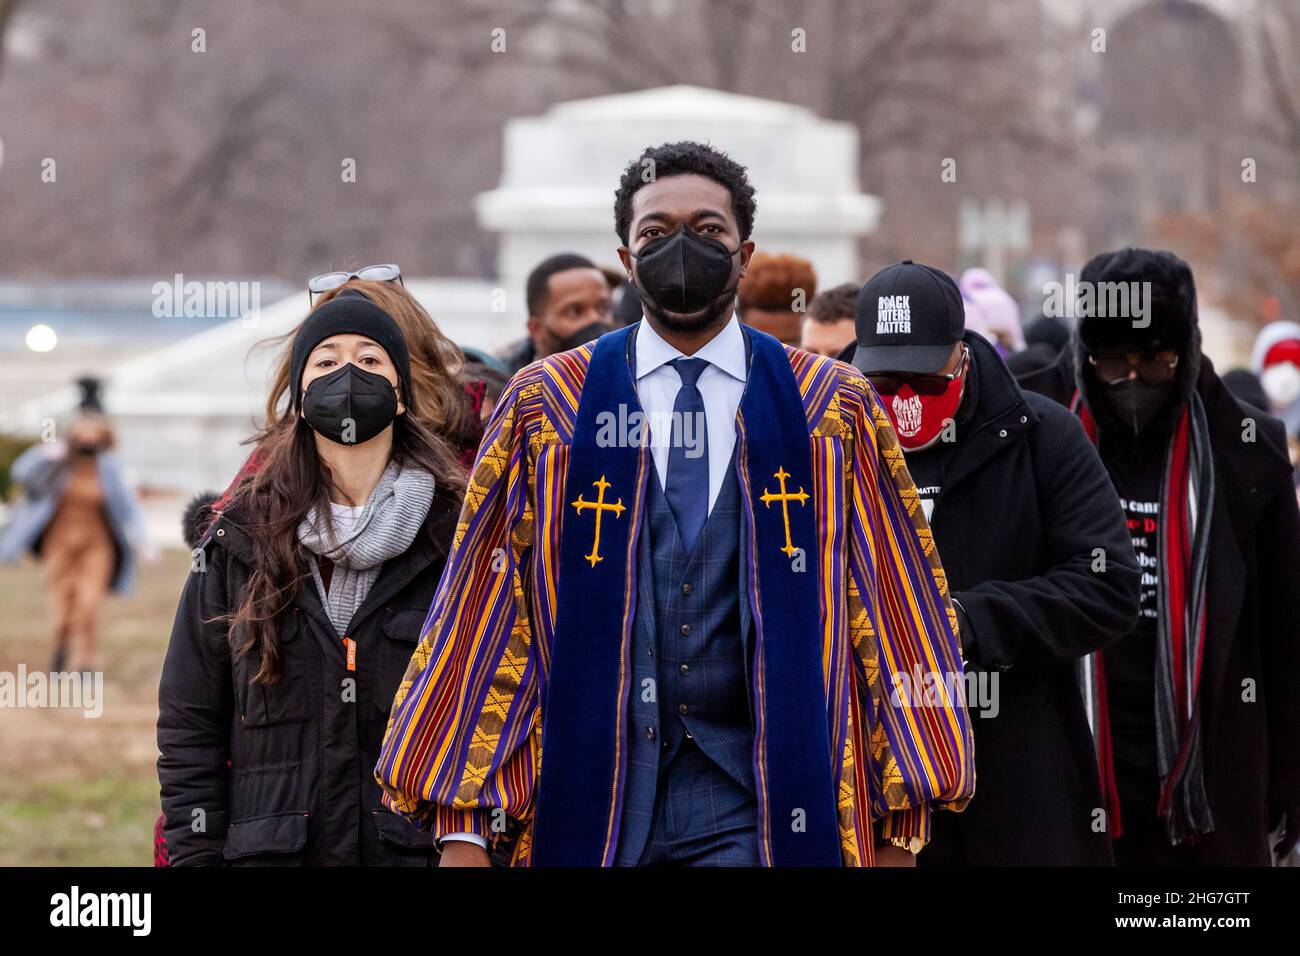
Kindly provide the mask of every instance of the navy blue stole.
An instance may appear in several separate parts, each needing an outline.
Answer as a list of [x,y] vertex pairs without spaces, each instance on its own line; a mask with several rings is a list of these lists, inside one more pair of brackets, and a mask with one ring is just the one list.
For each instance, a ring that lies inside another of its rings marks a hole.
[[[645,434],[623,434],[623,423],[643,416],[629,359],[634,326],[604,335],[597,341],[584,379],[567,466],[559,558],[556,629],[543,716],[543,734],[532,857],[534,865],[608,866],[617,848],[618,798],[626,771],[626,717],[629,689],[625,655],[635,612],[635,563],[650,464]],[[820,541],[815,519],[809,428],[799,388],[782,345],[772,337],[742,325],[751,347],[747,383],[739,409],[737,463],[745,507],[741,509],[755,589],[750,596],[756,629],[756,773],[764,819],[758,820],[760,853],[771,865],[840,865],[840,848],[824,681],[818,592]]]

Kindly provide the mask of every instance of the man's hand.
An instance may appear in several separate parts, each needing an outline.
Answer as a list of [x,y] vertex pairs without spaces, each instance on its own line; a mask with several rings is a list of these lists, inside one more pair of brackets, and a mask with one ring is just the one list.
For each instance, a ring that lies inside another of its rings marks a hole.
[[877,845],[875,852],[876,867],[898,867],[902,868],[915,867],[916,863],[916,856],[908,850],[901,848],[890,843]]
[[490,857],[486,850],[469,841],[461,840],[452,840],[442,843],[440,867],[490,867]]

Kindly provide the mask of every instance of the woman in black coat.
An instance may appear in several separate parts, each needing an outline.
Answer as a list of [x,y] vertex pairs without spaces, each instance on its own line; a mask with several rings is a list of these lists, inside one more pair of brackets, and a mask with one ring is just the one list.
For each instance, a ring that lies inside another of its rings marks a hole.
[[393,697],[413,651],[451,543],[465,481],[454,451],[419,418],[420,395],[412,393],[408,350],[397,322],[364,294],[365,282],[323,299],[293,339],[288,409],[258,444],[258,467],[243,480],[197,550],[178,609],[160,685],[159,772],[170,865],[437,865],[433,840],[382,806],[373,773]]

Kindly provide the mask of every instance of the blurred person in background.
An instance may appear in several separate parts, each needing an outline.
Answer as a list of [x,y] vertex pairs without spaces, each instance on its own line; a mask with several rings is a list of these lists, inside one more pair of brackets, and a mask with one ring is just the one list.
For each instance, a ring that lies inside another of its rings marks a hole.
[[477,349],[462,347],[466,361],[462,377],[470,404],[471,413],[476,416],[480,427],[474,430],[472,444],[468,442],[462,444],[462,462],[467,468],[472,466],[478,443],[482,436],[482,428],[490,418],[496,402],[503,392],[509,377],[501,360]]
[[600,270],[605,276],[611,292],[611,319],[613,328],[621,328],[635,323],[643,317],[640,301],[636,291],[621,270],[603,265]]
[[627,283],[626,277],[621,270],[612,266],[605,265],[597,267],[604,277],[611,293],[612,294]]
[[976,267],[964,271],[958,284],[962,295],[967,304],[966,327],[993,343],[1002,359],[1025,348],[1025,339],[1021,327],[1019,306],[1011,295],[1002,288],[988,270]]
[[1071,332],[1070,326],[1060,319],[1045,314],[1041,314],[1025,328],[1025,349],[1003,357],[1012,374],[1019,376],[1033,370],[1047,367],[1055,362],[1070,340]]
[[121,468],[112,452],[115,434],[99,400],[100,382],[92,377],[77,381],[82,395],[64,438],[38,444],[24,451],[12,465],[11,478],[23,491],[0,535],[0,561],[18,561],[26,552],[38,557],[44,568],[54,643],[51,671],[78,670],[89,673],[95,665],[100,606],[108,591],[128,595],[134,584],[137,550],[149,550],[138,501],[123,479]]
[[1076,411],[1097,446],[1126,511],[1135,552],[1143,569],[1141,614],[1132,633],[1085,662],[1084,675],[1108,821],[1117,864],[1159,866],[1270,865],[1272,851],[1286,857],[1300,839],[1300,524],[1282,423],[1236,400],[1203,354],[1193,273],[1187,263],[1170,252],[1131,248],[1097,255],[1083,268],[1080,288],[1150,288],[1146,306],[1127,315],[1103,315],[1084,301],[1072,346],[1052,367],[1024,376],[1021,382]]
[[507,348],[502,355],[507,373],[511,374],[541,358],[576,347],[598,337],[613,328],[611,287],[604,272],[586,257],[571,253],[562,253],[545,259],[533,269],[526,281],[527,337]]
[[[1139,574],[1117,497],[1096,451],[1073,416],[1047,398],[1020,390],[988,339],[964,326],[967,313],[954,280],[940,270],[907,261],[878,272],[863,288],[858,305],[854,364],[867,375],[890,416],[948,577],[966,667],[988,689],[979,702],[970,699],[978,790],[964,814],[935,814],[932,841],[919,858],[919,865],[1110,865],[1110,839],[1092,825],[1102,795],[1076,665],[1085,655],[1128,634],[1138,613]],[[1098,570],[1097,548],[1104,549],[1106,564]]]
[[759,252],[754,255],[738,288],[737,313],[741,322],[775,337],[784,344],[798,347],[800,341],[801,327],[809,305],[816,295],[816,275],[810,261],[802,257],[789,254],[767,254]]
[[644,316],[641,300],[634,286],[629,282],[625,282],[613,291],[612,315],[614,327],[619,328],[626,327],[641,321]]
[[816,294],[811,303],[809,311],[801,323],[799,347],[807,351],[830,357],[837,357],[856,341],[855,311],[860,286],[853,283],[845,283]]
[[1267,324],[1260,331],[1253,346],[1251,365],[1267,398],[1267,406],[1261,406],[1281,419],[1286,428],[1291,459],[1294,464],[1300,459],[1300,323],[1279,320]]
[[641,299],[637,297],[637,292],[628,281],[628,277],[611,265],[602,265],[601,271],[604,275],[604,280],[610,284],[610,320],[613,328],[618,329],[641,321]]
[[[269,401],[278,414],[257,442],[256,467],[243,477],[200,544],[178,607],[159,688],[158,765],[170,865],[433,865],[438,854],[432,839],[382,807],[372,772],[393,698],[412,651],[452,541],[466,478],[454,445],[430,428],[431,409],[458,392],[415,379],[401,325],[370,296],[378,290],[365,283],[350,284],[319,302],[291,340],[289,372]],[[200,810],[206,826],[192,826]]]

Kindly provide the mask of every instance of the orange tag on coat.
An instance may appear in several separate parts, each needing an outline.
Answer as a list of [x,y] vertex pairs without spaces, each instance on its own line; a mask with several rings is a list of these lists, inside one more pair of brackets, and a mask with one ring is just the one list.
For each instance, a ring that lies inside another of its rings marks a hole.
[[357,645],[355,641],[347,637],[343,637],[343,642],[346,652],[346,666],[348,671],[356,671],[356,651]]

